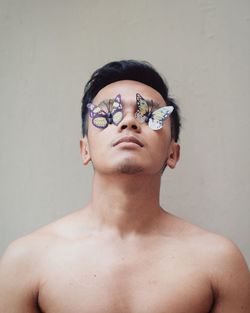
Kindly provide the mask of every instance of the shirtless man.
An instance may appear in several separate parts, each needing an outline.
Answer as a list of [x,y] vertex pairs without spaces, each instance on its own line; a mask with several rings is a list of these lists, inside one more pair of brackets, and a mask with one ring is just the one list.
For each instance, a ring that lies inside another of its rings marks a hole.
[[[80,141],[80,148],[84,166],[91,162],[94,168],[93,189],[91,201],[86,207],[12,243],[1,260],[0,281],[0,313],[209,313],[250,313],[250,285],[248,268],[239,250],[230,240],[202,229],[168,213],[160,207],[159,200],[160,183],[162,172],[165,168],[174,168],[179,158],[179,117],[178,108],[172,99],[168,98],[167,88],[158,74],[147,64],[131,61],[122,61],[106,65],[96,72],[85,89],[82,112],[83,120],[83,137]],[[151,114],[151,109],[158,114]],[[172,114],[170,106],[174,108]]]

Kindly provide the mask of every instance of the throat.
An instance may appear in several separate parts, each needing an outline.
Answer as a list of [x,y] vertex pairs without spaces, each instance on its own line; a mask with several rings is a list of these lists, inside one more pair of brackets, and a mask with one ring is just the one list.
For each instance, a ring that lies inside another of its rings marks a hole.
[[95,177],[93,185],[93,189],[91,207],[90,211],[94,219],[100,227],[107,227],[111,229],[115,229],[122,235],[133,232],[143,232],[150,228],[153,221],[157,218],[162,211],[159,204],[159,182],[152,182],[152,176],[150,180],[136,180],[133,175],[132,179],[126,181],[116,180],[100,177]]

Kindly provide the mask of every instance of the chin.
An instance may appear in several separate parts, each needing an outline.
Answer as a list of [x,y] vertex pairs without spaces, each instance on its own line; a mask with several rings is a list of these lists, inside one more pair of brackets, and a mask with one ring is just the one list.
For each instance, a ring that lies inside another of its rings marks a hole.
[[117,173],[126,174],[133,174],[140,173],[144,171],[144,169],[141,165],[134,161],[136,160],[129,158],[125,160],[122,160],[124,161],[118,163],[116,167],[116,171]]
[[143,172],[144,169],[141,166],[128,164],[124,164],[120,165],[117,169],[117,173],[126,174],[134,174]]

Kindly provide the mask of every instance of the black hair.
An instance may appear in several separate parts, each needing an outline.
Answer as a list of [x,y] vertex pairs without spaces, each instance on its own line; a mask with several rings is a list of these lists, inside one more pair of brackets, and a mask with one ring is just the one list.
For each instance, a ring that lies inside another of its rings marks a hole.
[[88,111],[87,104],[91,102],[100,90],[106,86],[114,82],[124,80],[131,80],[143,83],[151,87],[160,93],[167,105],[173,106],[174,110],[171,115],[171,137],[177,142],[179,138],[179,134],[181,125],[179,110],[178,106],[173,98],[169,97],[169,93],[167,84],[158,72],[153,67],[150,63],[144,61],[128,60],[123,60],[119,61],[111,62],[96,70],[92,75],[90,79],[85,86],[82,101],[81,115],[82,119],[82,134],[84,137],[87,133],[87,115]]

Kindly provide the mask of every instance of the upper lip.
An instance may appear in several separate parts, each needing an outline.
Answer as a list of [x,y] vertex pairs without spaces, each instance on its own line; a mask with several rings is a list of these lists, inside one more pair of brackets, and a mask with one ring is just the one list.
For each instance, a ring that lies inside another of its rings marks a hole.
[[144,146],[141,141],[136,138],[137,137],[131,136],[125,136],[119,139],[114,142],[113,146],[115,146],[123,142],[131,142],[136,144],[140,146],[141,147],[143,147]]

